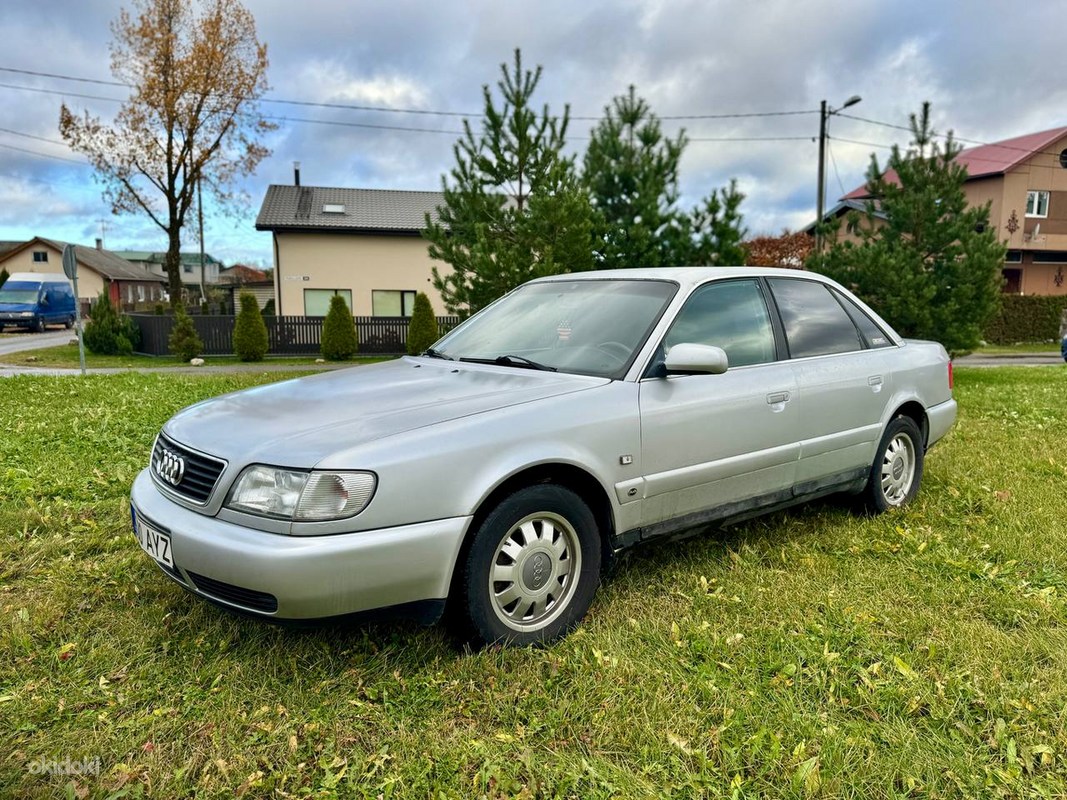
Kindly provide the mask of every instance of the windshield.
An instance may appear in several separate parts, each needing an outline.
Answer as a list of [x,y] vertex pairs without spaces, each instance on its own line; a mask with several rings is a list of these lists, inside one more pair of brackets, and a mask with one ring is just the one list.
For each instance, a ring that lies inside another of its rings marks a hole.
[[32,289],[6,289],[0,289],[0,303],[25,304],[36,304],[38,296],[38,291],[36,288]]
[[539,369],[616,378],[622,376],[677,289],[677,285],[669,281],[613,279],[609,280],[566,280],[524,285],[480,312],[440,341],[429,355],[459,360],[493,363],[519,368]]

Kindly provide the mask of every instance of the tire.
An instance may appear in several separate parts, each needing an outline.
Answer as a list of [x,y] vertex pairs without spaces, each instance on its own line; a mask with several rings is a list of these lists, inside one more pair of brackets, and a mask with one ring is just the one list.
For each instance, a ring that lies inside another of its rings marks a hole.
[[890,422],[879,444],[876,457],[871,469],[863,497],[864,506],[870,512],[875,514],[906,505],[913,499],[919,490],[924,466],[924,451],[922,434],[914,421],[906,416],[898,416]]
[[73,329],[75,321],[73,316],[67,318],[64,322],[64,325],[67,330]]
[[601,540],[593,513],[580,497],[568,489],[554,484],[540,484],[519,490],[495,506],[473,535],[456,589],[454,622],[462,639],[475,646],[498,643],[519,646],[548,644],[572,630],[587,613],[599,581],[601,561]]
[[45,331],[45,323],[43,317],[38,317],[33,320],[30,326],[30,331],[38,333]]

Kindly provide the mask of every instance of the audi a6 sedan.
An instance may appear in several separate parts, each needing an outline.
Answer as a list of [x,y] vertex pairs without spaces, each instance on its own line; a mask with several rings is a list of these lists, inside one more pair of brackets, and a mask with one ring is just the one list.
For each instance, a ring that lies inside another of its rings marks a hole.
[[230,609],[274,620],[305,620],[387,610],[434,621],[446,606],[469,642],[527,644],[549,642],[576,626],[589,607],[605,566],[620,551],[641,542],[755,515],[835,492],[858,493],[873,512],[905,504],[918,492],[926,450],[948,432],[956,416],[950,359],[939,343],[903,340],[874,312],[841,286],[813,273],[737,267],[631,270],[556,276],[526,283],[463,323],[419,356],[272,384],[218,397],[184,409],[166,423],[131,491],[136,538],[165,574],[194,594]]

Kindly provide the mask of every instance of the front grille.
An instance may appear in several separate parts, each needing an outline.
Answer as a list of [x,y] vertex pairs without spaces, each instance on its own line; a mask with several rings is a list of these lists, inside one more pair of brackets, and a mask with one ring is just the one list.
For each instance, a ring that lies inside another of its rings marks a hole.
[[190,571],[186,572],[198,590],[215,598],[247,608],[268,613],[273,613],[277,611],[278,605],[277,598],[270,594],[233,585],[200,575]]
[[[151,464],[153,478],[162,486],[201,505],[208,500],[225,466],[226,462],[180,445],[162,433],[157,439],[153,452]],[[172,457],[176,457],[182,461],[183,468],[180,472],[180,481],[176,484],[164,477],[162,466],[168,454]]]

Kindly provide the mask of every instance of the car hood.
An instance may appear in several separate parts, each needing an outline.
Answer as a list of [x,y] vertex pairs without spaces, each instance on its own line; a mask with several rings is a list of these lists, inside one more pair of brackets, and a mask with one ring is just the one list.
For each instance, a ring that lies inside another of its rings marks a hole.
[[26,303],[20,303],[0,302],[0,312],[10,313],[15,312],[32,311],[36,309],[36,304]]
[[609,379],[486,365],[461,364],[439,360],[404,358],[380,364],[351,368],[249,389],[208,400],[181,411],[164,426],[165,433],[180,444],[238,463],[260,462],[307,469],[337,451],[399,433],[476,414],[607,384]]

